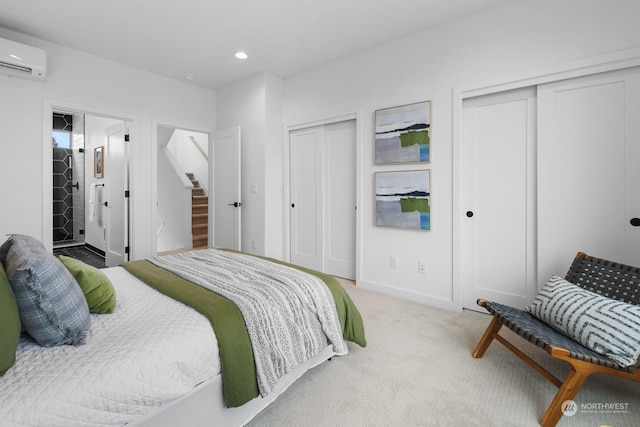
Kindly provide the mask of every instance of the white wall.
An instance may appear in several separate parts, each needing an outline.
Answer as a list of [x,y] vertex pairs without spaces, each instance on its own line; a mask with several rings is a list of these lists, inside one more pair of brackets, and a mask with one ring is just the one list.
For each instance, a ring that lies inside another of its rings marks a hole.
[[217,92],[217,124],[219,130],[241,125],[242,165],[242,250],[252,253],[262,254],[278,258],[282,258],[282,147],[281,143],[282,125],[281,119],[282,97],[282,81],[277,77],[267,74],[262,74]]
[[[471,88],[486,82],[508,81],[519,75],[530,75],[535,70],[588,57],[640,46],[640,2],[633,0],[603,1],[540,0],[535,2],[509,1],[489,9],[317,69],[284,79],[284,123],[286,127],[362,111],[361,131],[361,169],[359,195],[361,251],[357,273],[358,285],[448,308],[453,308],[452,247],[453,160],[452,155],[452,94],[455,87]],[[375,166],[373,160],[374,110],[424,100],[432,100],[432,162],[428,166],[432,175],[432,231],[424,232],[374,227],[373,176],[376,171],[414,169],[420,165]],[[417,273],[418,259],[427,259],[427,275]],[[398,257],[398,269],[389,268],[389,256]],[[279,174],[278,166],[269,167],[267,174]]]
[[[208,187],[208,135],[198,132],[176,129],[171,139],[167,145],[167,148],[177,162],[181,169],[185,174],[189,172],[194,174],[195,179],[198,180],[199,185],[203,188],[206,194],[209,194]],[[194,143],[191,138],[195,141]]]
[[0,188],[0,197],[3,207],[0,217],[0,236],[10,233],[23,233],[51,242],[50,218],[44,218],[43,213],[51,203],[51,190],[46,190],[45,180],[51,180],[44,160],[47,155],[44,150],[46,138],[43,119],[51,120],[45,112],[53,106],[131,120],[131,201],[133,214],[132,259],[152,255],[152,210],[155,198],[153,179],[156,148],[152,146],[152,123],[156,121],[172,123],[180,127],[206,130],[215,128],[215,92],[176,81],[41,40],[35,39],[0,28],[0,37],[46,49],[48,56],[48,79],[43,83],[0,76],[0,122],[2,129],[0,140],[0,179],[4,183]]
[[159,252],[192,247],[193,239],[191,226],[192,196],[193,186],[179,166],[167,147],[161,144],[158,149],[157,164],[157,208],[160,224],[157,229],[159,232],[157,236],[157,251]]

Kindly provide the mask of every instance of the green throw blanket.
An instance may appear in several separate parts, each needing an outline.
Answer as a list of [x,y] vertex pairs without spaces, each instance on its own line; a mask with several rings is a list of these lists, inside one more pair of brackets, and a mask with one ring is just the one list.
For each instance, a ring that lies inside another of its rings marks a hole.
[[[229,300],[181,278],[176,275],[145,260],[124,263],[122,267],[158,291],[195,309],[209,320],[215,332],[218,342],[222,373],[224,399],[227,407],[240,406],[259,395],[252,345],[240,310]],[[317,276],[328,286],[336,303],[336,307],[344,338],[365,347],[366,341],[362,319],[355,305],[342,286],[336,279],[325,274],[269,258],[260,257],[274,262],[296,268]]]

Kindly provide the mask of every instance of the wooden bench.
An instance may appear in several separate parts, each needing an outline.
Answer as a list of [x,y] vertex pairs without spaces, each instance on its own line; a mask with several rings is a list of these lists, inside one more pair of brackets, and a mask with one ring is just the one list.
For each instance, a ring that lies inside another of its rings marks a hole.
[[[540,421],[541,425],[545,427],[555,426],[563,414],[562,402],[573,399],[589,376],[598,373],[613,375],[640,382],[640,365],[624,368],[608,358],[585,347],[542,322],[528,312],[505,305],[479,299],[477,303],[489,311],[494,317],[471,355],[475,358],[481,358],[494,339],[501,343],[559,388],[558,392]],[[575,258],[565,278],[568,281],[590,291],[614,299],[640,306],[640,268],[624,265],[601,259],[579,252]],[[498,333],[503,324],[523,338],[543,349],[552,357],[570,363],[571,370],[562,382]]]

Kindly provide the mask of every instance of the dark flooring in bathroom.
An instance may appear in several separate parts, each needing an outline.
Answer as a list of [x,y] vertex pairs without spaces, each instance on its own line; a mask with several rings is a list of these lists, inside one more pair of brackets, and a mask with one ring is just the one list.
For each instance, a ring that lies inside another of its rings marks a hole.
[[68,247],[54,248],[52,253],[57,256],[62,255],[77,259],[84,262],[97,268],[106,268],[105,261],[104,257],[88,248],[85,246],[72,246]]

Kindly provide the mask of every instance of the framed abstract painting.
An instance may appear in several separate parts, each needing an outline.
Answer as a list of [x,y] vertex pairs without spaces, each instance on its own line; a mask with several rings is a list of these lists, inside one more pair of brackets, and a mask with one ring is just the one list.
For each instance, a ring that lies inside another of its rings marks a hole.
[[430,204],[430,170],[412,170],[408,171],[375,172],[375,226],[407,228],[426,231],[431,229]]
[[410,163],[430,163],[431,111],[431,100],[417,103],[377,110],[375,114],[375,164]]

